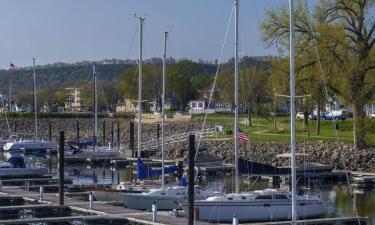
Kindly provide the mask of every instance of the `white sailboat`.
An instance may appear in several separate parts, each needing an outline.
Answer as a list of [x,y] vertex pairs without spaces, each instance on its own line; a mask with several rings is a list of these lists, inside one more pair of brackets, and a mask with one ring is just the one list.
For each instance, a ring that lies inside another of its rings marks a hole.
[[97,78],[95,65],[92,66],[93,84],[93,93],[94,97],[93,108],[94,113],[93,128],[93,143],[92,148],[90,147],[84,148],[79,150],[77,153],[73,154],[69,151],[65,151],[65,155],[71,155],[81,157],[114,157],[118,156],[120,152],[118,149],[114,149],[109,145],[108,147],[104,146],[98,146],[97,141],[98,131],[97,133],[98,121],[97,100]]
[[[161,125],[162,126],[161,143],[162,166],[161,173],[161,187],[156,188],[152,188],[144,192],[138,193],[122,193],[124,204],[128,208],[145,210],[146,209],[151,209],[152,205],[155,204],[159,210],[170,210],[179,207],[179,203],[185,201],[187,197],[187,188],[183,186],[178,186],[174,185],[170,186],[166,186],[165,183],[164,150],[165,146],[164,139],[164,131],[165,113],[164,109],[165,103],[165,88],[166,66],[166,56],[167,42],[168,32],[164,32],[164,43],[163,66],[162,110],[161,117],[162,118]],[[144,18],[139,18],[140,22],[140,49],[139,62],[140,68],[138,71],[142,71],[142,30],[143,26]],[[197,188],[196,187],[195,194],[196,199],[204,199],[212,195],[208,192],[202,191]],[[140,157],[140,138],[138,139],[139,148],[138,151],[138,157]],[[142,125],[141,124],[140,119],[140,110],[138,112],[138,119],[139,117],[138,126]],[[141,90],[141,82],[140,82],[139,90]],[[138,133],[139,138],[141,133]],[[140,97],[139,102],[142,101]],[[140,77],[142,76],[141,72],[140,73]]]
[[[292,193],[269,189],[244,193],[239,193],[239,187],[240,181],[239,176],[238,155],[237,131],[234,136],[235,154],[235,193],[231,194],[224,194],[207,198],[208,199],[195,201],[194,206],[199,212],[200,220],[211,221],[232,221],[234,216],[240,221],[258,221],[281,220],[292,219],[292,223],[295,224],[297,218],[306,218],[322,216],[326,213],[326,208],[320,200],[318,196],[306,195],[300,196],[296,196],[295,148],[294,110],[294,13],[293,0],[290,0],[290,45],[291,93],[291,145],[292,155],[291,159],[292,183]],[[238,6],[239,0],[235,0],[235,93],[235,130],[238,131]]]
[[55,149],[57,148],[57,144],[55,142],[51,141],[40,140],[38,139],[37,116],[37,110],[36,87],[36,81],[35,62],[35,58],[33,58],[33,83],[34,89],[33,87],[34,97],[34,121],[35,127],[34,134],[34,138],[30,140],[26,140],[18,139],[20,138],[16,135],[12,135],[9,142],[8,142],[3,146],[3,150],[7,152],[16,153],[20,153],[22,152],[32,154],[35,152],[39,152],[44,151]]

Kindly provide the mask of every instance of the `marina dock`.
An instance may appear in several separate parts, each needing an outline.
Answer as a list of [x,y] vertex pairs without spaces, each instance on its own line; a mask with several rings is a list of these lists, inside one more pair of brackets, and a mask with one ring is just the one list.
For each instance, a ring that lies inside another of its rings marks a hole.
[[[152,221],[152,212],[137,210],[126,208],[121,204],[115,204],[107,202],[94,201],[91,210],[89,202],[81,199],[64,197],[65,206],[58,205],[59,197],[57,193],[43,193],[42,200],[39,191],[28,191],[22,186],[4,186],[0,195],[0,224],[27,224],[43,222],[48,223],[58,223],[64,224],[70,222],[84,222],[88,224],[137,224],[141,225],[145,224],[156,225],[183,225],[187,224],[187,218],[173,216],[167,211],[159,211],[155,222]],[[367,218],[359,217],[351,217],[347,218],[328,218],[309,220],[301,220],[300,223],[307,224],[341,224],[345,225],[356,224],[367,224]],[[272,222],[256,223],[256,225],[261,224],[277,225],[290,224],[290,221],[284,221],[280,222]],[[211,223],[196,220],[195,225],[208,225],[214,223]],[[32,216],[19,217],[19,215],[30,213]],[[244,225],[255,223],[239,223]]]

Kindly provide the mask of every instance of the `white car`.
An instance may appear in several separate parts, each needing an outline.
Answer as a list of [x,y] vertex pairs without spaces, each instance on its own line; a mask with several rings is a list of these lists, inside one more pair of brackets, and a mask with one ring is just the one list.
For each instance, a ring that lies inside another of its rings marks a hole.
[[296,115],[296,119],[299,120],[304,120],[304,116],[303,112],[298,112]]
[[375,113],[371,113],[367,115],[370,116],[368,117],[375,119]]

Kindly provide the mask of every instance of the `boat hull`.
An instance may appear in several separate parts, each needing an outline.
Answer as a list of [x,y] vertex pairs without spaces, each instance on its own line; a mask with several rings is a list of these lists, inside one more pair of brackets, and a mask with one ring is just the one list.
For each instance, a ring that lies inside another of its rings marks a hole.
[[183,198],[168,196],[145,196],[137,195],[129,193],[122,193],[124,204],[127,207],[132,209],[149,210],[152,208],[152,204],[155,203],[157,207],[158,210],[170,210],[174,209],[178,207],[178,202],[184,199],[181,199]]
[[[214,222],[214,221],[227,222],[232,221],[234,214],[241,222],[258,221],[265,221],[286,220],[291,219],[291,201],[279,202],[255,202],[251,201],[245,202],[224,202],[214,201],[210,202],[204,201],[195,201],[195,209],[199,214],[199,220],[209,221]],[[307,202],[298,202],[297,211],[298,218],[311,218],[323,216],[326,212],[326,207],[319,201],[311,201]]]
[[92,191],[94,195],[96,200],[99,201],[106,201],[104,202],[113,201],[121,201],[121,191],[106,191],[102,190],[104,191]]

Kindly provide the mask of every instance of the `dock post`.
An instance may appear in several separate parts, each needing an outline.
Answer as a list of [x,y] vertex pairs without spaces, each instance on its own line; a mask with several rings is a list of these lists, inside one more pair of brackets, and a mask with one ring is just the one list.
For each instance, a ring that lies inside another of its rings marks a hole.
[[76,122],[76,139],[78,143],[80,140],[80,124],[78,120]]
[[158,144],[157,150],[160,150],[161,149],[160,140],[160,124],[158,121],[157,126],[157,142],[158,140],[157,144]]
[[102,127],[103,125],[102,132],[102,146],[105,146],[106,137],[105,133],[106,129],[106,125],[105,120],[103,120],[103,124]]
[[154,201],[152,205],[152,221],[155,222],[157,221],[157,207],[155,201]]
[[117,145],[119,151],[120,149],[120,123],[118,120],[117,125]]
[[194,223],[194,168],[195,148],[195,135],[190,133],[189,138],[189,161],[188,172],[189,176],[188,189],[188,225],[193,225]]
[[111,126],[111,145],[113,149],[114,147],[114,121],[112,121]]
[[92,210],[93,208],[93,194],[90,190],[89,197],[89,209]]
[[157,139],[161,138],[160,137],[160,124],[158,121],[157,126]]
[[114,176],[114,172],[115,171],[111,170],[111,184],[113,189],[115,186]]
[[52,124],[50,120],[49,122],[49,141],[53,140],[52,139]]
[[59,205],[64,205],[64,146],[65,140],[64,131],[60,131],[59,152],[58,150],[58,160],[59,178]]
[[41,204],[43,200],[44,189],[42,185],[40,185],[39,192],[39,200]]
[[17,121],[15,121],[14,126],[14,132],[17,133],[18,124]]
[[131,150],[133,159],[135,156],[134,140],[134,122],[130,122],[129,131],[130,132],[129,135],[129,146]]
[[0,192],[2,192],[2,187],[3,187],[2,183],[2,179],[0,179]]
[[233,216],[232,225],[239,225],[237,216],[235,215]]
[[280,188],[280,184],[281,180],[280,182],[281,178],[278,176],[273,176],[272,179],[272,184],[273,188],[278,189],[276,188]]

